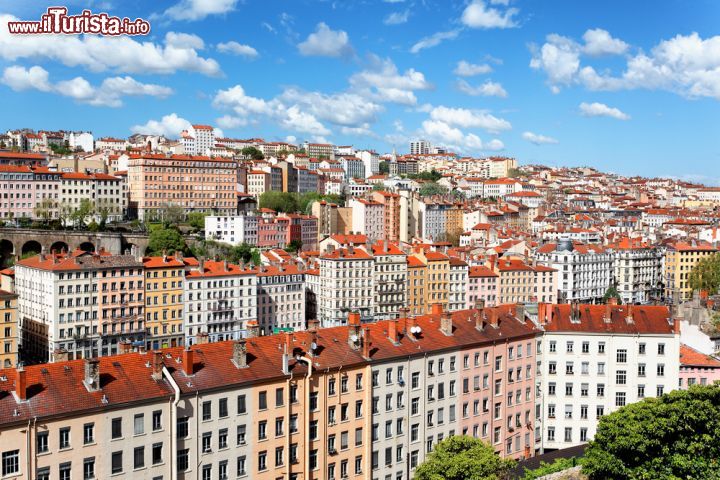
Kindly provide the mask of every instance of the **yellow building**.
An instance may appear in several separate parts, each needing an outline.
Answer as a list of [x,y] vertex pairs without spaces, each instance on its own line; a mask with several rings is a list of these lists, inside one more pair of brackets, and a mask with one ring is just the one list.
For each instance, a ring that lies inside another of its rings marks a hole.
[[145,257],[143,261],[145,272],[145,287],[147,340],[146,345],[148,349],[154,349],[171,347],[183,345],[184,339],[182,314],[183,310],[183,291],[184,273],[187,262],[177,252],[175,256],[167,256]]
[[536,279],[536,271],[532,267],[521,260],[515,259],[500,259],[495,262],[492,258],[489,266],[498,276],[498,304],[537,302]]
[[450,265],[450,260],[448,256],[439,252],[433,251],[420,251],[414,255],[426,266],[422,291],[423,296],[422,309],[422,314],[429,314],[431,311],[431,304],[441,304],[444,312],[448,306],[448,297]]
[[410,315],[422,315],[425,311],[425,297],[424,290],[425,276],[427,268],[425,264],[416,256],[410,254],[407,258],[408,266],[408,285],[407,289],[408,295],[408,306]]
[[452,238],[458,238],[463,231],[463,217],[464,212],[462,203],[455,203],[447,210],[446,219],[446,224],[447,234]]
[[699,261],[712,255],[718,252],[718,249],[708,243],[692,241],[692,243],[682,242],[667,245],[665,255],[664,277],[665,281],[665,296],[672,299],[681,301],[690,299],[692,296],[692,290],[689,285],[688,281],[689,275],[693,268]]
[[17,311],[17,295],[0,289],[0,365],[4,368],[11,368],[17,366],[18,356],[18,334]]

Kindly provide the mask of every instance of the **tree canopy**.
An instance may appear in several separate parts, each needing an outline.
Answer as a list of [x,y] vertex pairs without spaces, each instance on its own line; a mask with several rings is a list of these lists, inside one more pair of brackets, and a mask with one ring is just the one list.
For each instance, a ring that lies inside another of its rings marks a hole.
[[149,233],[147,255],[160,255],[164,252],[170,254],[176,251],[186,252],[188,250],[184,239],[178,230],[174,228],[156,228]]
[[201,212],[191,212],[187,214],[187,219],[189,224],[193,229],[197,231],[201,231],[205,229],[205,217],[209,214]]
[[429,455],[424,463],[417,467],[414,478],[418,480],[497,480],[503,478],[509,469],[513,466],[514,462],[510,460],[501,459],[495,452],[492,446],[470,436],[452,436],[441,441]]
[[418,180],[422,180],[431,181],[435,182],[442,178],[442,174],[440,174],[437,170],[433,169],[431,171],[427,171],[416,174],[411,174],[407,175],[408,178]]
[[298,195],[290,192],[266,191],[260,195],[259,202],[259,208],[268,208],[280,212],[292,213],[298,211],[299,208]]
[[716,294],[720,285],[720,254],[715,254],[699,261],[692,269],[688,277],[689,286],[694,290],[706,290],[711,294]]
[[608,479],[621,480],[646,480],[720,479],[720,386],[698,386],[685,390],[676,390],[660,397],[647,399],[628,405],[609,415],[601,418],[594,438],[587,449],[582,471],[592,480]]
[[260,160],[264,159],[264,155],[263,154],[260,150],[255,147],[251,146],[242,149],[241,152],[244,156],[248,157],[254,160]]
[[616,299],[618,304],[622,303],[621,302],[621,297],[617,289],[614,285],[611,285],[607,290],[603,297],[603,301],[604,300],[606,304],[612,298]]
[[434,182],[424,183],[420,188],[419,193],[422,196],[443,195],[449,192],[447,188]]

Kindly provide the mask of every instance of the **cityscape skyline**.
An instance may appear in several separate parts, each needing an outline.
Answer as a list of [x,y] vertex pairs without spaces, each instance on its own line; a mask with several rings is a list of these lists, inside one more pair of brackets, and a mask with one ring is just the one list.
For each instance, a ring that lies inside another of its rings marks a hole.
[[[720,153],[712,135],[720,89],[713,72],[719,62],[711,53],[718,40],[711,23],[719,8],[707,1],[685,10],[679,4],[663,3],[651,11],[641,5],[624,6],[617,2],[579,6],[565,1],[540,9],[536,2],[496,1],[464,3],[374,2],[346,5],[313,2],[264,5],[231,1],[211,2],[162,2],[155,10],[131,1],[121,5],[72,2],[66,6],[74,14],[85,8],[121,16],[148,18],[153,26],[149,37],[95,38],[84,36],[49,43],[20,42],[3,28],[0,34],[0,80],[6,106],[17,113],[5,129],[24,125],[37,129],[69,128],[93,131],[97,136],[126,136],[134,132],[163,133],[175,138],[191,121],[217,125],[226,136],[240,138],[262,136],[267,140],[326,141],[389,152],[394,146],[402,153],[410,140],[424,138],[464,155],[511,155],[523,164],[586,165],[626,175],[669,176],[716,185],[719,179],[707,170]],[[38,19],[47,6],[33,3],[20,6],[0,1],[0,21]],[[113,42],[121,42],[126,55],[106,56]],[[322,75],[287,75],[309,69],[328,72]],[[254,19],[238,31],[232,26],[248,17]],[[692,166],[678,164],[687,155],[693,158]],[[645,21],[639,30],[634,19],[642,14]],[[44,118],[38,122],[37,109],[44,108]],[[355,21],[359,13],[368,19],[360,24]]]

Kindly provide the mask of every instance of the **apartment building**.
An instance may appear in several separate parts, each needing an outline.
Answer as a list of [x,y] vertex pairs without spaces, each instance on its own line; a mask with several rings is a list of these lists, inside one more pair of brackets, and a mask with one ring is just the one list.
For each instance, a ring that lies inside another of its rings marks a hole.
[[336,248],[329,252],[320,255],[318,260],[320,283],[320,288],[317,298],[318,312],[318,318],[323,326],[335,326],[345,324],[347,319],[346,311],[359,311],[364,319],[371,319],[374,309],[374,285],[373,278],[374,264],[373,257],[363,248],[348,245],[347,247]]
[[424,285],[427,267],[425,263],[415,255],[408,255],[407,260],[408,284],[407,291],[408,301],[407,305],[411,316],[420,315],[424,313],[427,307],[425,300]]
[[192,345],[206,341],[214,342],[241,338],[249,322],[257,320],[257,282],[254,270],[222,261],[215,261],[200,259],[197,265],[190,268],[185,274],[184,291],[184,334],[186,345]]
[[177,205],[189,212],[194,211],[212,213],[220,215],[230,215],[235,212],[237,204],[236,191],[237,167],[234,160],[223,158],[212,158],[203,156],[147,154],[130,154],[128,162],[129,206],[132,214],[141,220],[159,218],[163,209],[170,205]]
[[106,221],[118,221],[123,219],[127,209],[128,203],[122,179],[115,176],[100,173],[88,174],[73,172],[71,173],[63,173],[60,178],[60,195],[62,206],[77,209],[83,201],[88,202],[94,207],[92,218],[99,223],[104,216]]
[[467,303],[466,308],[472,308],[480,302],[484,305],[490,307],[495,306],[497,302],[498,275],[486,266],[470,266],[468,274],[468,288],[466,297]]
[[4,368],[12,368],[16,366],[18,362],[18,348],[19,338],[18,317],[17,313],[18,307],[18,298],[17,294],[2,290],[0,290],[0,365]]
[[381,191],[371,193],[371,198],[375,201],[384,204],[384,226],[383,239],[393,242],[400,241],[400,227],[401,223],[400,210],[400,195],[395,193]]
[[183,327],[183,316],[184,304],[183,299],[185,270],[187,265],[196,263],[196,259],[189,259],[185,260],[180,252],[176,252],[173,256],[166,255],[143,258],[143,263],[145,275],[145,293],[146,305],[145,310],[147,330],[150,338],[147,339],[146,348],[152,350],[184,345],[185,334]]
[[385,240],[385,205],[379,202],[362,198],[352,198],[348,204],[352,211],[352,230],[358,232],[363,232],[371,243],[380,240]]
[[261,331],[266,334],[284,330],[301,330],[305,328],[305,310],[306,306],[305,289],[305,275],[295,263],[281,263],[277,265],[265,265],[257,268],[257,317]]
[[374,317],[378,319],[398,318],[401,309],[405,307],[407,300],[408,271],[407,256],[397,245],[383,240],[372,245],[371,249],[373,257]]
[[689,274],[697,263],[701,260],[717,253],[718,249],[707,243],[692,240],[691,242],[680,241],[666,245],[664,260],[664,273],[665,297],[677,302],[688,300],[692,297],[692,289],[689,284]]
[[448,307],[449,290],[450,258],[445,254],[435,251],[427,251],[421,250],[414,254],[426,267],[424,270],[425,275],[422,284],[421,292],[424,298],[422,303],[423,307],[422,313],[429,313],[431,304],[440,304],[444,310]]
[[709,385],[714,383],[720,381],[720,360],[712,356],[703,353],[685,344],[680,344],[680,358],[679,389],[686,389],[694,385]]
[[[140,308],[137,296],[142,288],[135,283],[131,290],[128,282],[137,282],[140,265],[136,258],[131,255],[111,255],[106,252],[89,253],[78,250],[67,253],[40,254],[20,261],[15,265],[15,286],[18,297],[18,315],[23,334],[23,354],[28,360],[36,362],[54,361],[61,359],[89,358],[111,353],[119,341],[135,339],[135,335],[144,335],[142,323],[136,317]],[[121,297],[119,286],[122,281],[127,281],[125,295]],[[130,292],[134,298],[130,302]]]
[[663,294],[662,288],[663,276],[663,253],[659,248],[635,238],[625,237],[618,241],[610,244],[606,247],[614,253],[614,279],[617,290],[623,303],[647,303],[654,299],[659,299]]
[[305,142],[304,146],[307,155],[311,157],[329,159],[331,160],[335,158],[335,149],[334,145],[330,144],[318,143],[309,143]]
[[61,201],[60,192],[60,181],[61,173],[51,171],[46,167],[32,167],[24,165],[0,165],[0,218],[10,219],[21,218],[41,218],[44,214],[49,219],[58,218],[58,206]]
[[614,275],[614,261],[613,254],[601,246],[594,244],[584,244],[565,239],[555,243],[548,243],[538,248],[535,253],[535,259],[558,270],[557,297],[561,303],[576,301],[587,303],[599,303],[612,283]]
[[205,238],[209,240],[215,240],[233,245],[238,245],[244,243],[254,245],[258,245],[258,228],[259,216],[249,212],[245,212],[241,215],[225,216],[219,216],[209,215],[205,217]]
[[191,125],[187,130],[182,132],[181,137],[184,147],[185,154],[193,155],[208,155],[210,149],[215,147],[215,137],[213,127],[206,125]]
[[680,347],[679,334],[679,321],[671,318],[669,309],[664,306],[634,306],[571,304],[550,305],[541,303],[538,308],[538,323],[544,331],[543,338],[538,340],[538,379],[542,440],[541,449],[547,451],[582,444],[592,440],[599,419],[625,405],[650,397],[658,396],[678,388]]
[[498,260],[490,259],[489,268],[498,275],[497,286],[497,304],[545,302],[552,303],[557,302],[557,270],[548,266],[537,264],[529,264],[520,259],[510,258]]
[[469,268],[467,263],[459,258],[450,256],[449,261],[448,290],[448,302],[447,309],[450,311],[457,311],[466,309],[468,284]]
[[[506,405],[506,391],[523,390],[527,381],[514,373],[535,362],[530,349],[520,356],[516,346],[531,341],[539,331],[507,309],[485,317],[475,310],[451,314],[434,311],[433,315],[380,322],[362,326],[358,314],[349,314],[348,326],[269,336],[243,339],[106,358],[77,360],[1,371],[0,432],[6,440],[2,448],[4,475],[47,479],[86,476],[100,478],[197,478],[328,479],[407,478],[437,442],[452,434],[475,432],[480,439],[484,433],[471,425],[491,422],[486,434],[503,456],[518,458],[528,456],[528,450],[513,439],[523,434],[515,422],[515,411],[523,413],[535,400],[522,395],[518,405],[513,391],[512,405]],[[460,404],[473,405],[473,395],[490,395],[500,406],[462,416]],[[470,390],[470,380],[486,370],[495,378],[486,389]],[[476,353],[488,363],[473,364]],[[506,415],[511,415],[513,429],[507,428]],[[34,418],[37,428],[26,427]]]

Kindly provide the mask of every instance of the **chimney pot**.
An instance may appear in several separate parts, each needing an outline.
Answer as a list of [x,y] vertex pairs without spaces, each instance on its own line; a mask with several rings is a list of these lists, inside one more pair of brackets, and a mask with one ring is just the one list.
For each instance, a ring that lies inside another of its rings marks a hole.
[[86,387],[89,391],[96,391],[100,390],[100,381],[99,360],[95,358],[86,358],[84,362],[84,383]]
[[22,366],[18,366],[16,373],[15,391],[18,399],[21,401],[27,400],[27,373]]
[[232,360],[237,368],[244,368],[248,366],[247,361],[247,356],[246,339],[237,339],[233,344],[233,356]]
[[370,328],[366,326],[363,330],[363,338],[361,339],[362,343],[362,356],[366,359],[370,359],[370,348],[372,344],[370,340]]
[[183,352],[182,362],[183,366],[183,370],[186,376],[192,376],[194,373],[194,352],[190,348],[186,348]]
[[453,325],[452,314],[449,312],[444,312],[441,316],[441,323],[440,328],[441,332],[448,336],[453,335]]
[[154,380],[160,380],[162,376],[162,370],[164,366],[163,359],[163,353],[160,351],[152,351],[152,364],[151,362],[152,373],[151,374]]
[[431,306],[431,314],[434,315],[441,315],[443,312],[443,305],[440,303],[433,303]]
[[260,335],[260,330],[257,321],[248,321],[247,324],[247,338],[252,338],[259,337]]
[[398,321],[397,319],[389,319],[388,322],[388,337],[392,343],[396,345],[399,344],[399,340]]

